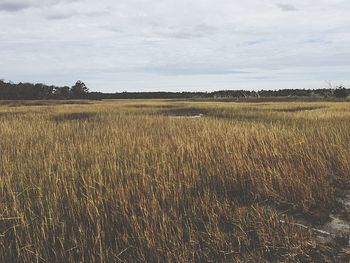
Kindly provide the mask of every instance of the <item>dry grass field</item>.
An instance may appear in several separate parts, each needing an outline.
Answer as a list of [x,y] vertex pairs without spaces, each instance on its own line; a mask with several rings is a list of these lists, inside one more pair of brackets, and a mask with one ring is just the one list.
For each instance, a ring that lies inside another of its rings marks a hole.
[[0,102],[0,262],[348,262],[349,249],[339,241],[322,242],[311,228],[321,228],[327,221],[331,212],[344,209],[339,200],[350,187],[350,102],[257,103],[201,102],[162,100],[126,100],[122,101],[102,101],[65,104],[44,102],[34,103]]

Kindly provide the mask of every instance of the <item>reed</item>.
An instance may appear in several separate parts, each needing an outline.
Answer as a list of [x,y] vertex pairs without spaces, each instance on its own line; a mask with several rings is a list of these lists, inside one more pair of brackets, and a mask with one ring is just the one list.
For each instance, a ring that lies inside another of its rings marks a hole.
[[[350,103],[319,102],[315,103],[263,103],[196,102],[155,100],[133,101],[124,100],[76,104],[49,103],[0,105],[0,262],[217,262],[332,261],[337,251],[335,247],[319,243],[314,234],[292,223],[296,214],[314,222],[324,221],[331,209],[337,206],[336,196],[350,186]],[[203,113],[205,117],[193,119],[171,117],[187,113]]]

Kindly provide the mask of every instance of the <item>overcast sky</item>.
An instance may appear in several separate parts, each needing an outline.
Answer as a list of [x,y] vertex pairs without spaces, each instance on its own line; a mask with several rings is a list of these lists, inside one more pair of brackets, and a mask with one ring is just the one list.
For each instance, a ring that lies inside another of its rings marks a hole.
[[98,0],[0,0],[0,79],[28,82],[39,82],[58,85],[71,85],[80,78],[93,90],[109,92],[122,91],[163,91],[238,89],[314,88],[323,88],[326,80],[332,80],[334,84],[350,85],[350,0],[293,0],[289,1],[259,0]]

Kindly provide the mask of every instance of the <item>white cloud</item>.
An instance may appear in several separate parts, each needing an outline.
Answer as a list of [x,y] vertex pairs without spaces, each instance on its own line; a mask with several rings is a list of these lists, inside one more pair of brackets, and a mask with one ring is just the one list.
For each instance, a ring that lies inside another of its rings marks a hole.
[[30,8],[40,8],[48,6],[56,5],[62,3],[71,3],[80,0],[0,0],[0,11],[16,12],[19,11]]
[[350,64],[350,20],[348,16],[350,5],[348,0],[321,1],[312,0],[308,1],[294,0],[292,5],[286,2],[249,0],[242,2],[227,0],[177,0],[120,0],[116,1],[70,0],[53,1],[35,0],[22,1],[16,0],[0,0],[0,55],[2,59],[0,66],[1,78],[17,81],[38,81],[57,84],[71,84],[77,79],[83,79],[96,90],[112,91],[130,89],[199,89],[235,88],[243,84],[249,87],[264,86],[268,87],[274,83],[285,83],[286,88],[292,83],[304,83],[303,87],[329,79],[337,80],[346,82],[349,78]]

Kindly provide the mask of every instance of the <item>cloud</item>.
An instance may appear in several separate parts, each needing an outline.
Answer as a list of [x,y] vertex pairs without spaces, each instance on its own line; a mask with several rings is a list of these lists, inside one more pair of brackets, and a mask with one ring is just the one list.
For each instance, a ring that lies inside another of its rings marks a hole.
[[150,68],[142,68],[138,70],[141,72],[146,72],[156,74],[167,75],[172,76],[205,75],[230,75],[249,74],[253,72],[224,68],[217,65],[210,66],[196,65],[190,65],[192,66],[187,65],[181,66],[177,65],[173,66],[169,65],[162,65],[162,66]]
[[289,4],[278,3],[280,4],[277,4],[277,8],[278,7],[283,11],[289,12],[291,11],[295,11],[299,10],[293,5]]
[[19,11],[30,7],[33,5],[29,2],[25,1],[18,1],[14,0],[12,1],[0,1],[0,11],[4,11],[13,12]]
[[57,20],[70,18],[78,14],[76,11],[72,10],[53,9],[51,9],[49,10],[45,11],[44,10],[44,15],[46,19],[51,20]]
[[15,12],[30,8],[41,8],[60,4],[61,3],[72,3],[80,0],[0,0],[0,11]]
[[174,26],[166,28],[166,29],[160,32],[156,33],[160,36],[165,37],[181,39],[187,39],[204,37],[215,33],[217,29],[213,26],[210,26],[206,24],[200,24],[190,27],[174,27]]
[[[125,90],[168,89],[213,89],[263,86],[270,87],[272,81],[291,86],[290,82],[302,84],[306,87],[311,83],[323,82],[323,78],[334,80],[350,80],[350,55],[349,8],[345,0],[321,1],[312,0],[308,1],[297,0],[292,1],[274,0],[261,1],[257,0],[236,1],[228,0],[181,0],[103,0],[98,2],[94,0],[0,0],[0,73],[2,78],[18,81],[43,82],[64,85],[70,85],[79,78],[90,84],[92,89],[112,92],[121,89]],[[298,7],[298,12],[287,15],[281,11],[295,11]]]

